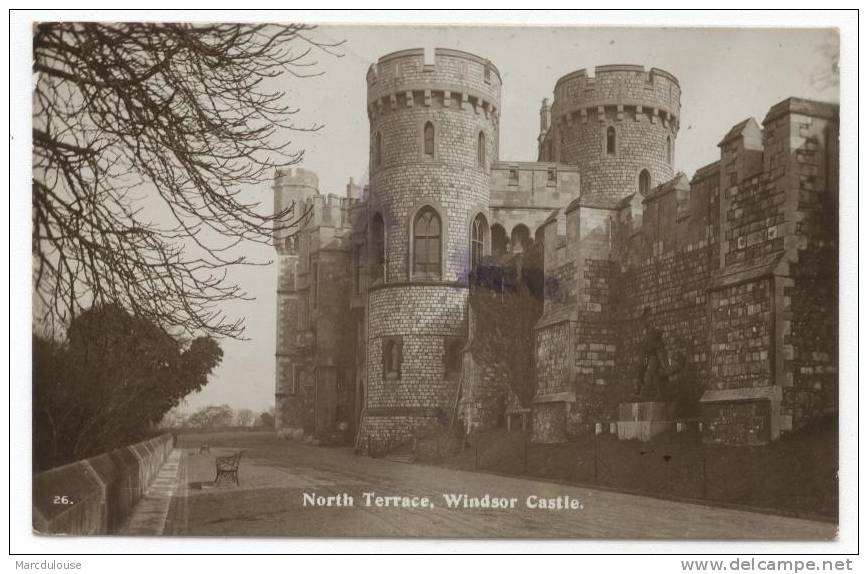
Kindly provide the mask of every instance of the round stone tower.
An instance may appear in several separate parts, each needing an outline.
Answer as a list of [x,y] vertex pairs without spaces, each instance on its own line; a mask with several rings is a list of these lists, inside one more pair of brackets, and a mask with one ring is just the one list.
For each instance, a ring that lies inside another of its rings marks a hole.
[[456,50],[436,49],[432,60],[422,48],[387,54],[369,69],[367,77],[370,130],[370,186],[367,233],[369,274],[364,417],[360,434],[362,441],[399,442],[420,426],[447,421],[455,404],[458,381],[454,363],[466,336],[467,277],[473,258],[472,238],[484,237],[479,245],[488,246],[490,168],[497,157],[501,80],[498,70],[485,58]]
[[614,201],[637,191],[643,192],[672,178],[676,139],[680,117],[680,84],[674,76],[656,67],[647,72],[642,66],[624,65],[597,66],[592,77],[583,69],[563,76],[556,83],[551,111],[552,126],[549,143],[553,161],[579,166],[582,195],[591,199]]

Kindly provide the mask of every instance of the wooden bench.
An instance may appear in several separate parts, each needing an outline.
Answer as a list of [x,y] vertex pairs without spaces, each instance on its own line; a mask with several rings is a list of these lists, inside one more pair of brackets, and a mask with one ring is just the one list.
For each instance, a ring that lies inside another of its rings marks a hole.
[[233,479],[236,486],[240,485],[238,475],[238,470],[241,458],[245,450],[241,450],[232,455],[224,456],[218,456],[216,459],[216,476],[214,482],[215,486],[219,484],[221,480],[224,476]]

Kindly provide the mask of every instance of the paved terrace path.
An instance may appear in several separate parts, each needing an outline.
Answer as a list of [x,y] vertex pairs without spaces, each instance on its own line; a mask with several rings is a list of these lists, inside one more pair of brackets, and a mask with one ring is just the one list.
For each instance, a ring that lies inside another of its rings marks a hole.
[[[212,454],[197,454],[194,447],[202,437],[182,436],[181,485],[172,501],[164,533],[171,535],[427,537],[588,538],[632,539],[641,538],[740,539],[832,539],[837,534],[834,524],[679,502],[532,480],[373,459],[354,455],[350,449],[308,446],[257,433],[230,433],[209,437]],[[447,509],[442,493],[462,493],[519,499],[515,509]],[[214,474],[214,456],[247,448],[240,469],[241,486],[210,487]],[[389,496],[428,496],[434,502],[434,509],[377,508],[364,506],[363,492]],[[568,496],[581,500],[582,510],[530,510],[524,504],[529,495],[544,497]],[[325,496],[347,494],[354,498],[354,507],[303,507],[304,492]]]

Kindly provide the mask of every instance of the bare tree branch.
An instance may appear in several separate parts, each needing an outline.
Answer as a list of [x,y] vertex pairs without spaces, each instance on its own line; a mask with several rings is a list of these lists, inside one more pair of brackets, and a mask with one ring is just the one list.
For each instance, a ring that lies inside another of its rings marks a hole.
[[247,242],[268,243],[274,232],[295,229],[303,215],[292,206],[277,215],[243,197],[243,190],[269,181],[275,169],[300,163],[304,151],[292,149],[289,137],[294,133],[318,130],[322,126],[295,124],[297,109],[287,104],[279,84],[318,75],[315,55],[337,56],[337,44],[316,41],[311,25],[110,23],[42,23],[34,27],[33,48],[33,282],[41,322],[62,327],[92,304],[116,304],[169,330],[241,338],[244,321],[224,315],[221,304],[248,296],[226,276],[232,266],[265,264],[237,256],[237,247]]

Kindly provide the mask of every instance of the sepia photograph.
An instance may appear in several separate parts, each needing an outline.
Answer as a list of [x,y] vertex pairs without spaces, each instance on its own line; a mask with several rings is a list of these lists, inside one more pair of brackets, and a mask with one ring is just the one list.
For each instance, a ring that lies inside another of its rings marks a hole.
[[31,237],[29,293],[31,383],[12,381],[30,397],[30,432],[17,443],[30,454],[31,535],[37,540],[126,537],[182,541],[187,538],[836,542],[844,506],[856,505],[859,492],[842,490],[840,445],[839,318],[855,301],[840,306],[841,30],[831,25],[717,26],[711,15],[695,26],[489,23],[367,20],[262,17],[253,10],[237,20],[212,11],[180,19],[65,13],[61,19],[43,10],[28,21],[31,217],[9,238],[13,246]]

